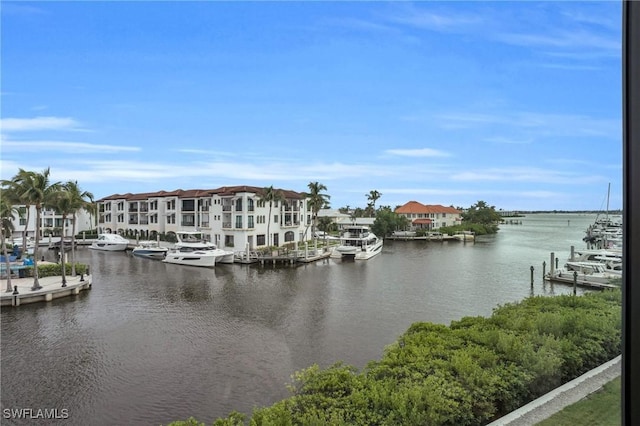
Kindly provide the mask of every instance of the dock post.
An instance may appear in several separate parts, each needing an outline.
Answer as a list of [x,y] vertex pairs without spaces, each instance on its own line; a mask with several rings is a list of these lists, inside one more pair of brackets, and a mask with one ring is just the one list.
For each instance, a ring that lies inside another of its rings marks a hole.
[[553,276],[555,271],[554,266],[555,264],[557,270],[557,264],[555,261],[555,256],[554,252],[551,252],[550,257],[550,275]]
[[573,278],[573,295],[576,295],[577,281],[578,272],[576,271],[574,271]]
[[542,266],[542,278],[544,284],[544,280],[546,271],[546,261],[543,261]]
[[12,294],[15,295],[19,294],[18,290],[18,286],[16,285],[14,285],[14,290]]
[[570,257],[571,261],[574,261],[575,259],[575,246],[572,245],[570,248],[570,253],[571,253]]
[[534,266],[532,266],[530,267],[531,275],[531,287],[533,287],[534,283]]

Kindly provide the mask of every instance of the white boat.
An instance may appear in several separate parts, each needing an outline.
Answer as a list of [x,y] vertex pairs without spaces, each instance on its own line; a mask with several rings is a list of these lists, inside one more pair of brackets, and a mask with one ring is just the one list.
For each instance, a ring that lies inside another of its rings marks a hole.
[[[32,255],[34,254],[35,250],[35,242],[32,237],[27,237],[26,240],[26,250],[27,254]],[[12,242],[13,246],[18,246],[22,251],[23,241],[23,237],[13,238]]]
[[604,264],[599,262],[566,262],[565,267],[546,274],[545,279],[550,281],[561,282],[569,284],[573,284],[575,279],[576,285],[586,285],[596,287],[614,287],[614,280],[622,278],[620,273],[611,270],[607,270]]
[[458,240],[461,241],[474,241],[475,237],[475,234],[471,231],[463,231],[455,234],[454,233],[453,238]]
[[570,261],[584,261],[588,262],[597,261],[603,262],[610,261],[622,261],[622,250],[614,249],[590,249],[585,250],[579,250],[574,253],[573,258],[567,259]]
[[358,226],[354,225],[344,230],[340,238],[340,244],[333,249],[330,256],[333,258],[338,258],[350,260],[366,260],[378,254],[382,251],[383,243],[383,239],[379,238],[369,230],[368,226]]
[[106,251],[125,251],[128,247],[130,241],[117,234],[99,234],[98,238],[89,246],[90,249]]
[[168,247],[161,247],[157,241],[140,241],[136,247],[132,251],[132,255],[139,257],[153,259],[163,259],[168,251]]
[[173,249],[167,252],[162,262],[203,267],[215,267],[216,263],[234,263],[234,252],[220,249],[214,244],[205,240],[202,232],[188,231],[180,231],[176,233],[178,240]]

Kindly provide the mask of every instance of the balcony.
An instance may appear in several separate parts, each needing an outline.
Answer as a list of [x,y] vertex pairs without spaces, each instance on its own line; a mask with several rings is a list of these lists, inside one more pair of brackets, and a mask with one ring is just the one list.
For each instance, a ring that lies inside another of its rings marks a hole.
[[232,227],[232,223],[230,222],[223,222],[222,224],[222,228],[225,229],[231,229]]
[[223,205],[222,208],[223,211],[230,211],[228,212],[232,211],[232,206],[230,205]]
[[281,224],[281,227],[284,228],[298,227],[300,226],[300,222],[296,221],[293,222],[287,221],[283,224]]

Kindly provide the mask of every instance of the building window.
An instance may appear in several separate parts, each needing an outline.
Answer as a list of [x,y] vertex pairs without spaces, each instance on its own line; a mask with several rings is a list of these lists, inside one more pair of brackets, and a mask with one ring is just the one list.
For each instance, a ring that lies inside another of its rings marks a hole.
[[235,228],[240,229],[242,228],[242,217],[241,215],[237,215],[235,218]]
[[254,216],[250,215],[249,217],[248,215],[248,228],[254,228]]
[[261,234],[256,236],[256,242],[257,246],[264,246],[266,243],[266,238],[265,234]]

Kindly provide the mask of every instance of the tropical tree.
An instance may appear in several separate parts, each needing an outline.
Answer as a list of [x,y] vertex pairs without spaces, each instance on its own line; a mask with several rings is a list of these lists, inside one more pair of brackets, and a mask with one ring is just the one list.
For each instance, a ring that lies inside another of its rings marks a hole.
[[372,226],[372,230],[377,236],[384,237],[391,235],[395,231],[399,229],[405,229],[409,223],[409,219],[404,216],[396,214],[395,212],[391,210],[390,206],[383,206],[376,213],[376,218]]
[[10,199],[5,197],[5,193],[0,193],[0,206],[1,228],[1,238],[2,252],[5,258],[5,269],[7,272],[7,283],[6,292],[12,292],[12,288],[10,268],[10,260],[6,244],[6,240],[7,236],[11,235],[13,231],[13,221],[18,211],[12,204]]
[[60,257],[62,280],[62,287],[66,287],[65,249],[64,245],[65,227],[66,222],[69,215],[74,214],[73,200],[70,193],[69,193],[64,185],[60,185],[55,192],[52,194],[50,204],[56,211],[56,212],[62,216],[62,225],[60,251]]
[[476,223],[484,225],[494,225],[502,219],[499,213],[495,211],[495,206],[490,206],[484,201],[479,201],[470,207],[466,212],[461,215],[463,222],[472,223]]
[[[28,172],[23,175],[19,173],[16,180],[17,187],[21,189],[18,196],[28,204],[35,206],[36,210],[35,246],[38,247],[40,239],[41,216],[42,208],[50,205],[54,201],[53,197],[61,183],[51,183],[49,178],[50,174],[50,168],[46,168],[42,173]],[[31,290],[37,290],[42,288],[39,283],[37,260],[37,256],[34,256],[34,282]]]
[[69,181],[64,184],[64,190],[69,198],[70,200],[70,206],[72,218],[72,229],[71,254],[72,276],[76,276],[75,259],[75,240],[76,216],[79,210],[91,211],[95,204],[93,203],[94,195],[90,192],[81,190],[77,181]]
[[264,202],[269,204],[269,211],[267,225],[267,246],[271,246],[270,224],[271,220],[271,216],[273,204],[283,200],[284,198],[282,194],[279,190],[273,188],[273,186],[263,188],[262,194],[260,195],[260,199]]
[[375,190],[371,190],[367,196],[367,200],[369,200],[369,202],[368,207],[369,205],[371,209],[369,214],[373,217],[375,213],[375,206],[376,202],[382,195],[379,191]]
[[330,196],[321,192],[327,190],[327,187],[325,185],[318,182],[311,182],[308,185],[309,191],[306,195],[308,200],[308,205],[311,209],[312,213],[312,233],[314,240],[316,233],[316,223],[318,212],[322,209],[328,207],[329,203]]
[[26,215],[25,225],[22,234],[22,253],[27,253],[27,235],[29,223],[31,202],[25,195],[28,191],[27,190],[32,184],[35,173],[20,168],[17,174],[10,180],[3,180],[2,185],[6,190],[5,194],[3,194],[3,198],[6,197],[12,205],[25,205]]

